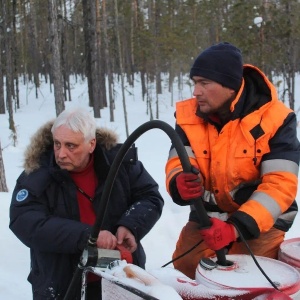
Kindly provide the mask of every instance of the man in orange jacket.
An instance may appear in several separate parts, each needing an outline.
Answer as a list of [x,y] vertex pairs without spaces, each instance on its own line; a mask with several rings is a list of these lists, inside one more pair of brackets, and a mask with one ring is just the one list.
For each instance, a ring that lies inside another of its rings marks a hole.
[[[197,265],[202,257],[212,256],[216,250],[227,249],[229,254],[249,254],[241,238],[245,239],[255,255],[277,258],[279,247],[284,239],[285,233],[291,227],[298,210],[295,199],[297,191],[300,147],[297,137],[297,123],[295,113],[278,100],[276,89],[261,70],[251,65],[243,65],[241,51],[230,43],[220,43],[205,50],[197,57],[190,71],[190,77],[194,83],[193,98],[176,103],[176,131],[182,140],[188,154],[192,168],[191,172],[184,173],[176,150],[172,145],[166,167],[166,187],[174,202],[180,205],[191,205],[189,220],[182,230],[173,255],[173,260],[198,244],[191,252],[174,262],[174,267],[193,279]],[[200,221],[193,205],[194,200],[202,201],[211,222],[210,228],[199,228]]]

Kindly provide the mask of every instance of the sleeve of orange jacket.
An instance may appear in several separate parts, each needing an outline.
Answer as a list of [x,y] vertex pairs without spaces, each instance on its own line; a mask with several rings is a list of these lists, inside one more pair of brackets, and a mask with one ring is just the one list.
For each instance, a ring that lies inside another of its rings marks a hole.
[[[191,203],[182,199],[177,189],[176,182],[176,178],[179,173],[183,171],[183,169],[177,152],[173,145],[172,145],[170,149],[169,155],[165,170],[166,174],[166,188],[172,199],[176,204],[181,205],[190,205]],[[191,165],[197,167],[197,162],[190,145],[190,143],[186,136],[186,135],[179,125],[175,125],[175,130],[181,139],[186,150],[190,161]],[[200,173],[199,175],[201,180],[202,180]]]
[[300,154],[300,145],[297,136],[297,123],[295,113],[290,113],[269,143],[270,148],[270,152],[263,157],[261,164],[261,182],[246,202],[236,212],[231,215],[230,220],[233,224],[237,225],[246,239],[257,238],[261,232],[266,232],[273,226],[281,230],[286,231],[290,228],[296,215],[298,209],[295,200],[297,192],[298,180],[298,174]]

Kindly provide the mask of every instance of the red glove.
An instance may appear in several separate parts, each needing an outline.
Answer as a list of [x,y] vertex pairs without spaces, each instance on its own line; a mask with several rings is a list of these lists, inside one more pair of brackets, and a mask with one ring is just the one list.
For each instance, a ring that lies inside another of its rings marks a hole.
[[204,189],[200,179],[199,175],[196,174],[191,172],[181,172],[176,178],[176,184],[178,191],[180,195],[183,200],[190,200],[195,199],[202,196],[204,192]]
[[211,227],[207,229],[200,229],[200,232],[205,242],[210,249],[215,251],[223,248],[229,244],[234,241],[236,241],[236,236],[235,232],[234,227],[233,225],[215,218],[211,218]]

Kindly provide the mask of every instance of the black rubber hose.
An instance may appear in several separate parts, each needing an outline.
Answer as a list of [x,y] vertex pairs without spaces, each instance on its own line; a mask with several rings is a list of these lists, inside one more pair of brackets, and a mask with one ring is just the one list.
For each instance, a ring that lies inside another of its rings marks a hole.
[[[136,140],[144,133],[152,129],[161,129],[168,135],[172,142],[172,143],[176,150],[182,165],[184,172],[191,172],[192,168],[187,153],[181,140],[174,129],[170,125],[163,121],[157,120],[153,120],[145,123],[138,127],[126,140],[119,150],[112,164],[109,172],[106,181],[97,214],[96,221],[92,228],[91,235],[88,242],[89,246],[96,246],[97,237],[101,229],[103,220],[107,210],[110,196],[114,181],[120,166],[127,152]],[[192,201],[197,213],[200,221],[201,221],[200,228],[205,228],[210,227],[211,223],[203,205],[201,197],[198,198]],[[74,299],[72,291],[76,290],[78,282],[82,275],[83,267],[80,262],[74,274],[64,300],[70,300]],[[227,266],[227,263],[224,249],[216,251],[219,266],[220,265]]]

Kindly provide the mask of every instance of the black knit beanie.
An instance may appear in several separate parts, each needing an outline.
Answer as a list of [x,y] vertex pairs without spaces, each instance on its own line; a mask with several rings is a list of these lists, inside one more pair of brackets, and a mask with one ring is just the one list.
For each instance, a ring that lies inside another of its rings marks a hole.
[[242,81],[243,69],[243,65],[241,51],[230,43],[224,42],[212,46],[204,50],[196,59],[191,69],[190,74],[190,79],[194,76],[200,76],[211,80],[219,83],[224,86],[238,91],[241,85]]

